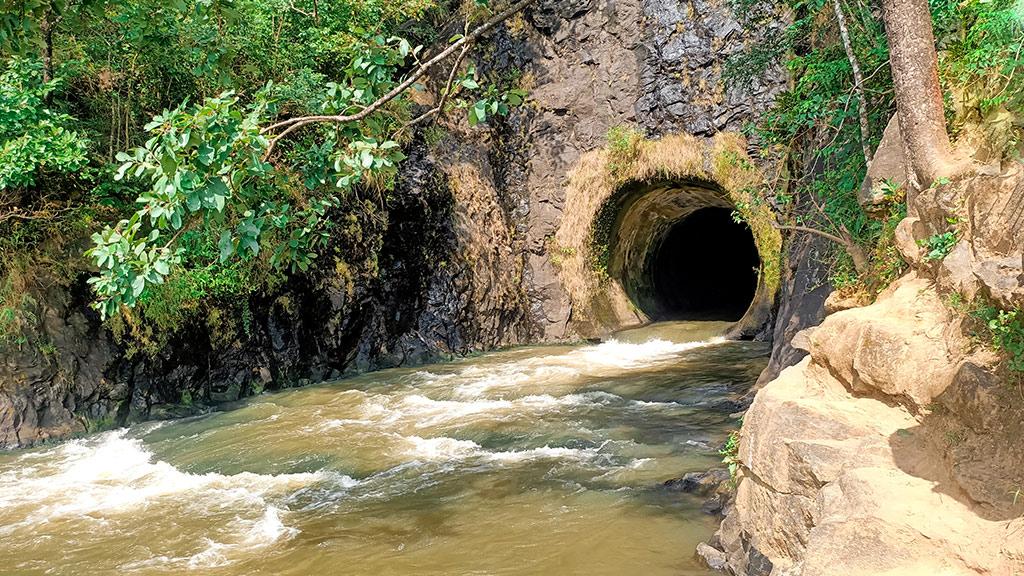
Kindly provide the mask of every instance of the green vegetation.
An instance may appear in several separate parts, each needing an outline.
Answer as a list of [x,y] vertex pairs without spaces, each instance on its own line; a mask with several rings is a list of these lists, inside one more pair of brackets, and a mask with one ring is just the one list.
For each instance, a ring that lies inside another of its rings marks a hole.
[[984,323],[989,335],[991,345],[997,350],[1004,354],[1007,360],[1007,366],[1012,372],[1024,373],[1024,312],[1018,309],[1008,310],[1002,310],[990,305],[982,305],[973,313]]
[[84,136],[70,128],[75,121],[70,115],[49,109],[44,103],[60,84],[61,80],[43,81],[42,66],[37,62],[15,57],[7,61],[5,70],[0,76],[0,190],[34,186],[45,172],[72,173],[84,167],[89,143]]
[[[782,158],[781,169],[754,200],[775,210],[781,226],[826,234],[842,247],[832,258],[832,282],[838,287],[874,294],[902,268],[892,241],[892,216],[902,213],[903,196],[892,182],[883,187],[887,200],[881,218],[872,218],[858,205],[858,193],[870,158],[895,107],[887,43],[877,6],[862,3],[792,0],[734,0],[734,9],[748,28],[759,30],[764,39],[731,59],[723,75],[731,85],[741,86],[778,63],[788,69],[796,80],[759,123],[747,129],[762,144],[764,156]],[[1022,140],[1020,108],[1024,85],[1024,20],[1020,19],[1018,0],[935,0],[931,4],[940,56],[940,72],[947,103],[948,120],[953,133],[978,127],[995,147],[995,155],[1013,156]],[[779,29],[773,19],[782,8],[795,15],[791,25]],[[838,17],[841,13],[850,40],[849,51],[844,47]],[[937,258],[949,246],[950,235],[937,240]],[[809,164],[804,151],[810,151],[815,156]],[[865,262],[857,262],[859,253],[866,256]]]
[[952,310],[973,322],[971,329],[975,337],[984,344],[990,346],[1004,357],[1007,369],[1020,377],[1024,377],[1024,312],[1018,309],[1003,309],[984,297],[978,297],[973,300],[968,299],[958,291],[947,295],[947,304]]
[[719,454],[723,457],[722,462],[727,465],[731,478],[735,479],[741,462],[739,458],[739,452],[740,432],[737,430],[731,431],[722,449],[719,450]]
[[973,126],[980,127],[995,156],[1017,156],[1024,134],[1020,112],[1024,105],[1024,35],[1024,9],[1019,0],[930,0],[939,48],[941,81],[948,92],[946,102],[951,131],[955,134]]
[[[43,282],[70,285],[87,272],[98,310],[119,335],[133,339],[132,349],[157,351],[169,335],[192,322],[216,323],[228,333],[246,333],[251,319],[248,297],[268,290],[289,275],[305,274],[326,256],[325,267],[373,275],[391,189],[412,129],[451,111],[462,110],[471,125],[485,123],[523,103],[526,92],[480,74],[464,56],[476,27],[510,5],[476,1],[460,16],[430,0],[299,0],[292,2],[242,0],[10,0],[0,18],[0,338],[16,344],[33,318],[31,295]],[[416,81],[428,59],[424,45],[447,46],[455,56],[437,65],[451,68],[452,84],[445,86],[438,107],[415,118],[411,92],[426,89]],[[465,32],[446,40],[437,31],[454,18],[466,20]],[[83,259],[83,238],[93,240]]]
[[643,133],[631,126],[620,125],[611,127],[606,135],[608,158],[607,167],[612,177],[619,178],[632,164],[638,157],[640,143],[645,139]]
[[924,261],[931,261],[942,260],[952,251],[958,240],[956,232],[952,231],[947,231],[942,233],[936,234],[920,242],[921,246],[924,247],[927,252],[924,257]]
[[[765,30],[766,40],[731,60],[725,71],[726,80],[733,85],[741,85],[779,61],[797,79],[792,88],[783,93],[758,125],[748,127],[748,131],[762,143],[766,155],[779,155],[786,165],[756,200],[777,207],[782,224],[818,229],[844,240],[856,249],[868,252],[878,242],[883,226],[869,217],[857,203],[857,194],[866,171],[865,145],[873,150],[894,109],[887,48],[882,22],[867,4],[845,4],[853,53],[865,79],[857,94],[852,64],[843,48],[831,2],[821,0],[784,2],[796,15],[792,24],[780,31],[768,25],[774,13],[774,3],[754,0],[740,0],[734,5],[748,27]],[[833,268],[841,273],[856,268],[848,250],[836,253]],[[812,150],[821,168],[804,173],[805,158],[796,153],[802,146]],[[860,97],[864,98],[866,132],[860,128]],[[856,270],[858,278],[867,270]]]

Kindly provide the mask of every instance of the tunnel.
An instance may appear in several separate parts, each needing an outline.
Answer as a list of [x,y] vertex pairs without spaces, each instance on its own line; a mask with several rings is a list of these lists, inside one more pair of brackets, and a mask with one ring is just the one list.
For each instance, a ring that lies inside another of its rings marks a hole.
[[697,210],[671,226],[659,245],[655,246],[649,266],[653,296],[646,312],[652,320],[737,320],[743,316],[754,297],[757,285],[757,273],[760,261],[752,233],[745,224],[734,221],[731,209],[716,207],[708,207]]
[[725,336],[738,339],[767,338],[781,278],[782,238],[770,208],[753,201],[766,179],[748,155],[748,144],[736,134],[721,133],[707,140],[680,133],[642,141],[627,161],[611,149],[593,151],[582,156],[568,177],[561,222],[545,247],[549,258],[535,267],[537,278],[551,278],[554,272],[566,296],[556,295],[540,310],[556,334],[562,326],[579,335],[601,338],[621,329],[659,320],[713,320],[731,322]]
[[754,235],[746,223],[734,220],[735,207],[729,196],[712,182],[690,180],[640,183],[621,189],[615,201],[606,204],[604,217],[610,223],[605,242],[609,277],[620,285],[625,296],[643,321],[680,320],[709,320],[738,321],[751,309],[758,296],[759,272],[762,263]]

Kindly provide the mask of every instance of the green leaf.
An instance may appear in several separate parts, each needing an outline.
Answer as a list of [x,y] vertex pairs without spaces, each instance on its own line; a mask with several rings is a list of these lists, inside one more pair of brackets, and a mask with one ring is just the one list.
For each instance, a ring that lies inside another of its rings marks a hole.
[[259,252],[260,248],[259,243],[253,237],[247,236],[240,239],[240,246],[244,249],[248,249],[253,256],[257,256]]
[[199,145],[197,152],[197,158],[200,163],[206,166],[209,166],[213,162],[215,151],[208,143],[204,142]]
[[218,244],[220,261],[223,262],[227,261],[234,253],[234,247],[231,232],[224,230],[221,235]]
[[126,162],[120,166],[115,175],[114,179],[118,181],[123,179],[125,174],[128,169],[132,167],[133,164],[130,162]]
[[165,153],[161,158],[160,162],[161,164],[161,168],[166,175],[171,175],[175,173],[178,165],[174,157],[171,153]]

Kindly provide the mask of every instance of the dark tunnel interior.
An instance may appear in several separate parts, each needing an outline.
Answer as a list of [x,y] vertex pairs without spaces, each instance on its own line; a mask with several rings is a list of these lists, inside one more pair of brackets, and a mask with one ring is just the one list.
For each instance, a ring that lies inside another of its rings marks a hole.
[[666,235],[650,264],[651,278],[661,320],[737,320],[742,317],[755,295],[760,260],[753,236],[748,226],[734,221],[729,208],[709,207],[696,210],[673,226]]

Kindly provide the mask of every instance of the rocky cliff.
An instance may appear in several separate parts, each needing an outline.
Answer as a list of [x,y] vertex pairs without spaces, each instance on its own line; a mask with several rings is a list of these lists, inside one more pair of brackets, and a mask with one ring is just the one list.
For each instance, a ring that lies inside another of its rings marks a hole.
[[[1024,570],[1022,475],[1024,452],[1019,443],[1024,412],[1019,373],[1013,373],[981,336],[985,328],[955,305],[977,297],[1007,308],[1021,307],[1022,226],[1016,208],[1024,199],[1020,162],[973,164],[959,176],[908,197],[908,214],[897,235],[902,253],[914,270],[882,293],[872,305],[832,313],[819,326],[799,332],[791,344],[810,353],[800,363],[785,370],[758,392],[744,419],[739,452],[740,467],[736,499],[712,544],[700,550],[713,566],[743,575],[908,574],[1016,574]],[[957,244],[944,259],[926,259],[920,243],[957,222]],[[883,158],[900,177],[903,162]],[[899,145],[879,147],[899,156]]]

